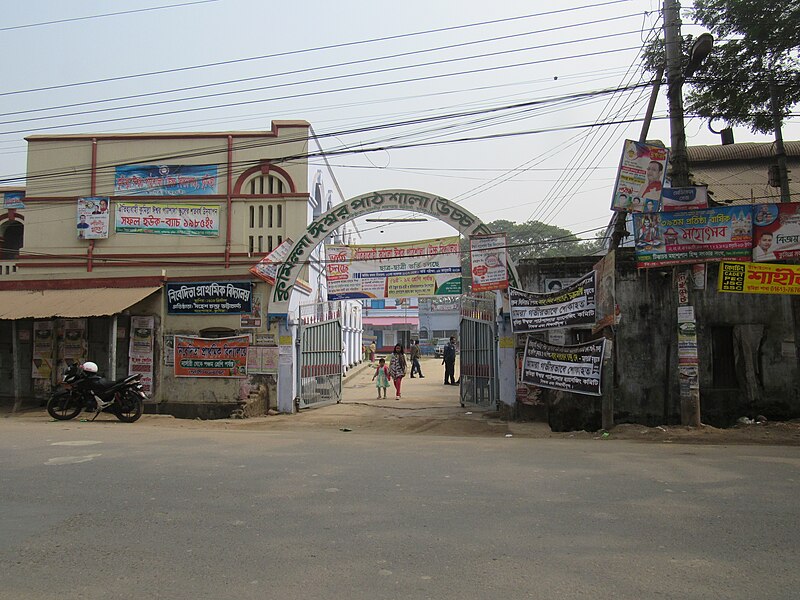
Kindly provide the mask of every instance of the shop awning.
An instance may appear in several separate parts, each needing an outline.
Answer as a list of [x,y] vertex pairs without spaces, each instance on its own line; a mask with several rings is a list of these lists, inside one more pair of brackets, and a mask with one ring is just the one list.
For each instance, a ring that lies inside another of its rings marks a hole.
[[0,319],[7,320],[60,317],[71,318],[102,316],[117,314],[147,297],[160,289],[160,287],[145,287],[141,288],[95,288],[60,290],[0,290]]

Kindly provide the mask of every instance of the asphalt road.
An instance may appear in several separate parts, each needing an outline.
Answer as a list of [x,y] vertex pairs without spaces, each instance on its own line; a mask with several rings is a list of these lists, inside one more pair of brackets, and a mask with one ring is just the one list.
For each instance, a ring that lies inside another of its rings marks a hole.
[[270,431],[175,429],[107,420],[92,423],[32,421],[2,418],[0,426],[0,600],[52,599],[300,599],[464,598],[631,599],[792,599],[800,597],[799,538],[800,448],[773,446],[692,446],[573,440],[378,434],[329,430]]

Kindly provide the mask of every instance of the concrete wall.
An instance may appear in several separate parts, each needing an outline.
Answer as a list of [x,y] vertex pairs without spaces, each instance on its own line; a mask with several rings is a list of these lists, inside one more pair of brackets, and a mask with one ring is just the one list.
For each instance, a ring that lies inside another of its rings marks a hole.
[[[720,293],[716,291],[718,264],[708,263],[706,289],[690,291],[690,304],[694,306],[697,325],[702,422],[716,426],[730,426],[741,416],[754,417],[761,414],[773,420],[800,417],[799,372],[792,299],[782,296]],[[637,270],[632,249],[617,250],[616,300],[621,318],[613,332],[606,328],[605,335],[616,342],[613,347],[613,377],[606,377],[602,385],[614,398],[614,423],[638,423],[650,426],[681,423],[677,367],[677,298],[674,268]],[[597,429],[600,422],[600,400],[594,397],[544,390],[538,395],[548,408],[551,425],[559,429]],[[522,262],[518,268],[525,290],[541,291],[544,280],[558,276],[577,277],[590,271],[600,257],[581,257]]]

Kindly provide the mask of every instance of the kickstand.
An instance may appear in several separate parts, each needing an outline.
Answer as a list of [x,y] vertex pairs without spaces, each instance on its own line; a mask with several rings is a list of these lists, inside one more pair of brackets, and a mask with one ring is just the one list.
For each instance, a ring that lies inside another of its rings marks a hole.
[[92,418],[90,422],[93,422],[99,415],[102,411],[104,409],[100,408],[96,411],[96,412],[93,418]]

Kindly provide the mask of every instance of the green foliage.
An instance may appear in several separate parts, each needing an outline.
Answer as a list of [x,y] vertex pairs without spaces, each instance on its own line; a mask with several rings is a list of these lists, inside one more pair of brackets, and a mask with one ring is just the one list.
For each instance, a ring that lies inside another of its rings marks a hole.
[[[779,113],[782,121],[800,100],[800,47],[797,42],[800,29],[800,2],[794,0],[695,0],[692,16],[696,22],[710,31],[715,36],[714,49],[687,83],[685,108],[688,114],[695,114],[707,119],[721,119],[732,125],[746,126],[755,133],[769,133],[773,131],[770,82],[774,82]],[[664,63],[663,40],[658,40],[646,48],[644,64],[653,73]],[[684,40],[684,66],[687,61],[692,38],[688,35]]]

